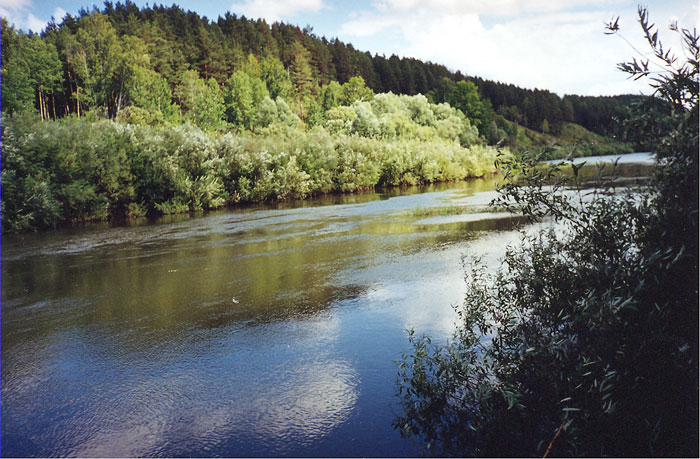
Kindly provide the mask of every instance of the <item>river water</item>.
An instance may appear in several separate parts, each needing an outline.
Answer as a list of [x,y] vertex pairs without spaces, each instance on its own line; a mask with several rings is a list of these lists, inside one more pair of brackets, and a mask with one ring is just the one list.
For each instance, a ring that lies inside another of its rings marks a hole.
[[[35,234],[2,237],[2,370],[2,456],[417,456],[421,447],[394,431],[396,362],[409,349],[406,330],[412,328],[442,343],[451,335],[456,317],[452,308],[464,295],[462,256],[477,255],[495,264],[506,244],[519,238],[514,229],[520,218],[486,209],[498,177],[446,185],[321,198],[310,201],[178,217],[120,227],[98,224]],[[632,161],[634,175],[645,167]]]

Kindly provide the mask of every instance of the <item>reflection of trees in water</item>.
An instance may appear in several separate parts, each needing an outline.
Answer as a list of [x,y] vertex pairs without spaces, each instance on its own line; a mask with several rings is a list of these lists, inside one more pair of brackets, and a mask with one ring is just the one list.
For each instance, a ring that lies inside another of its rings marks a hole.
[[[290,211],[250,210],[231,218],[217,214],[209,219],[190,219],[164,225],[127,228],[106,228],[93,232],[32,234],[40,244],[28,245],[27,256],[17,255],[2,264],[3,321],[2,326],[3,356],[16,343],[78,329],[91,330],[88,338],[97,348],[125,347],[137,354],[146,348],[198,337],[194,331],[244,324],[255,325],[292,318],[309,317],[345,300],[362,295],[366,286],[349,285],[336,277],[342,272],[382,262],[384,256],[403,256],[426,250],[439,250],[457,242],[477,237],[481,232],[511,230],[521,219],[514,217],[485,217],[474,221],[438,220],[425,224],[405,214],[405,209],[416,209],[410,200],[423,204],[431,199],[420,193],[457,190],[439,199],[457,199],[493,189],[498,176],[456,184],[438,184],[416,189],[422,192],[411,196],[414,190],[392,190],[392,193],[407,193],[407,202],[396,200],[375,206],[378,194],[330,196],[315,201],[322,207],[298,210],[289,202]],[[359,206],[323,206],[339,200],[348,205],[359,200]],[[45,250],[48,246],[70,250]]]

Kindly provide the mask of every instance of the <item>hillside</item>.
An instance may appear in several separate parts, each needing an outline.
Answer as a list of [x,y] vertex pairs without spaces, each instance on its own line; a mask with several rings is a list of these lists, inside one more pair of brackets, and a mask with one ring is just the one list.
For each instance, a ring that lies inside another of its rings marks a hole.
[[[26,107],[34,107],[45,119],[97,110],[102,117],[116,118],[124,107],[135,106],[153,111],[155,102],[165,118],[172,109],[167,107],[168,96],[181,109],[186,108],[181,89],[186,83],[186,70],[192,70],[205,82],[213,80],[223,89],[234,72],[242,71],[264,82],[272,99],[282,96],[306,123],[322,118],[323,88],[334,82],[343,85],[358,75],[374,93],[425,94],[434,103],[447,102],[463,111],[491,143],[504,140],[497,129],[507,132],[505,119],[534,131],[559,136],[564,123],[576,123],[597,134],[627,140],[624,128],[616,123],[636,96],[594,97],[570,96],[561,97],[546,90],[531,90],[450,71],[443,65],[410,58],[373,56],[335,38],[316,37],[311,27],[302,29],[294,25],[247,19],[228,12],[213,21],[174,5],[140,8],[129,1],[122,3],[105,2],[102,10],[83,10],[75,17],[67,15],[60,24],[50,23],[40,37],[27,36],[2,21],[3,112],[11,112]],[[463,104],[464,86],[455,90],[458,83],[473,83],[479,95],[478,107],[471,111]]]
[[499,149],[508,154],[545,150],[550,157],[567,157],[575,144],[577,155],[631,152],[624,127],[615,123],[633,99],[627,96],[609,98],[563,97],[541,89],[533,91],[453,73],[441,65],[396,57],[371,56],[335,39],[329,41],[292,25],[249,20],[228,13],[214,22],[174,6],[139,8],[134,5],[106,3],[103,11],[83,11],[76,17],[66,16],[60,24],[50,24],[41,35],[27,35],[1,20],[2,60],[2,230],[11,232],[50,228],[68,222],[127,218],[207,210],[248,202],[301,199],[320,194],[365,190],[378,186],[401,186],[467,179],[493,173]]
[[630,153],[636,149],[631,142],[619,142],[615,138],[599,135],[586,129],[581,125],[565,122],[562,126],[558,135],[547,134],[526,128],[519,127],[517,137],[509,146],[512,152],[519,155],[525,152],[543,152],[543,159],[560,159],[571,155],[575,157],[585,157],[589,156],[621,154]]

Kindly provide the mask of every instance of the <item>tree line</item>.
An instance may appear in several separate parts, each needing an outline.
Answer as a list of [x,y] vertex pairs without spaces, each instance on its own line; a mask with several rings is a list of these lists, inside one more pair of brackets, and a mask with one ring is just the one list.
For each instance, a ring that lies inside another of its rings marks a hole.
[[[316,36],[311,27],[304,28],[279,22],[269,24],[262,19],[254,20],[228,12],[214,21],[176,6],[154,6],[141,8],[128,1],[124,3],[105,2],[102,10],[81,10],[77,16],[67,15],[58,23],[51,21],[41,35],[22,33],[2,19],[2,91],[3,111],[10,112],[33,107],[43,119],[54,119],[71,114],[81,117],[88,112],[107,118],[129,117],[150,122],[188,120],[210,129],[222,120],[251,130],[255,120],[244,113],[246,105],[258,103],[268,95],[272,101],[282,98],[302,120],[312,125],[321,121],[331,96],[324,89],[332,83],[343,85],[361,78],[367,88],[374,92],[412,95],[423,94],[433,103],[447,102],[463,110],[485,137],[493,130],[492,140],[498,140],[498,128],[508,134],[508,120],[539,132],[558,134],[565,122],[574,122],[598,134],[626,139],[627,131],[616,120],[623,117],[628,107],[638,96],[595,97],[569,96],[562,97],[545,90],[520,88],[513,85],[466,76],[435,63],[395,56],[371,55],[339,40]],[[243,98],[236,108],[225,102]]]
[[[239,18],[229,13],[214,22],[175,6],[138,8],[132,3],[107,3],[103,10],[81,11],[77,17],[67,15],[59,25],[53,22],[39,35],[18,31],[3,18],[1,22],[2,70],[2,230],[11,232],[50,228],[67,222],[126,218],[204,210],[245,202],[302,198],[321,193],[356,191],[384,185],[412,185],[480,176],[494,171],[495,145],[515,147],[516,152],[550,143],[552,138],[523,129],[507,118],[521,113],[543,129],[580,144],[578,153],[584,155],[628,152],[631,146],[599,138],[573,124],[560,123],[537,102],[537,116],[513,106],[495,108],[479,86],[489,82],[467,79],[438,65],[410,59],[373,57],[337,40],[317,39],[311,29]],[[549,151],[551,156],[567,156],[562,146]],[[402,87],[405,76],[411,74],[412,85]],[[550,103],[559,103],[558,96],[547,92]]]

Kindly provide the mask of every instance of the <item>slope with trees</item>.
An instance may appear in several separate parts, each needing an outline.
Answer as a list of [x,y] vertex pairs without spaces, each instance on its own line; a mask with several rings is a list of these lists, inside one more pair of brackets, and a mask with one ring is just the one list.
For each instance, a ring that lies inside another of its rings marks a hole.
[[[584,114],[593,106],[586,97],[567,104],[551,92],[514,89],[515,99],[498,100],[508,86],[462,76],[440,65],[408,58],[372,56],[338,40],[317,37],[311,28],[248,19],[228,13],[214,21],[174,6],[138,7],[129,1],[64,17],[60,24],[50,23],[41,35],[26,34],[1,19],[2,45],[2,231],[18,231],[52,227],[65,222],[209,209],[244,201],[303,197],[318,193],[364,189],[377,185],[413,184],[478,176],[494,171],[495,146],[517,153],[556,141],[561,145],[550,150],[555,157],[568,154],[567,143],[584,141],[583,154],[631,151],[631,146],[568,128],[559,113],[574,119],[579,107]],[[254,156],[259,165],[244,174],[220,166],[227,154],[217,149],[223,138]],[[289,165],[298,178],[308,175],[311,181],[300,187],[277,171]],[[518,97],[535,100],[536,116],[521,107]],[[181,133],[191,130],[201,142],[194,147]],[[317,156],[320,151],[346,159],[322,162]],[[184,161],[182,154],[189,149],[199,152]],[[353,179],[351,170],[369,168]],[[603,101],[595,110],[613,109]],[[150,135],[163,145],[142,140]],[[330,169],[319,173],[319,163]],[[203,164],[184,166],[197,159]]]
[[[284,96],[304,121],[315,105],[310,96],[317,96],[318,89],[334,80],[342,84],[359,75],[375,93],[390,92],[409,95],[424,94],[436,103],[447,102],[466,103],[466,88],[477,89],[483,106],[475,122],[485,137],[495,120],[501,118],[545,134],[558,134],[564,122],[574,122],[600,135],[627,140],[627,133],[616,119],[623,117],[630,103],[640,98],[633,96],[599,97],[566,96],[562,98],[546,90],[532,90],[452,72],[442,65],[410,58],[372,56],[336,39],[318,38],[309,26],[304,29],[285,23],[268,24],[263,20],[252,20],[229,13],[213,21],[175,6],[169,7],[157,6],[141,8],[128,1],[123,3],[106,2],[102,10],[82,11],[75,17],[67,15],[60,24],[50,23],[42,35],[31,40],[3,22],[3,68],[8,67],[3,111],[11,112],[21,107],[36,106],[45,117],[63,116],[69,113],[80,115],[90,110],[101,109],[110,118],[117,117],[122,108],[133,103],[124,90],[128,81],[137,82],[142,69],[153,70],[164,78],[171,90],[175,90],[186,70],[193,70],[205,81],[213,79],[223,86],[232,73],[248,65],[252,55],[261,66],[286,70],[296,92],[283,94],[273,92],[272,97]],[[32,71],[32,79],[20,78],[21,71],[29,71],[26,64],[18,71],[18,60],[26,60],[33,53],[42,57],[31,61],[44,67],[42,71]],[[36,93],[34,102],[28,92],[30,87]],[[32,43],[43,48],[31,51]],[[21,100],[11,100],[15,93]],[[464,113],[471,118],[475,113]]]

